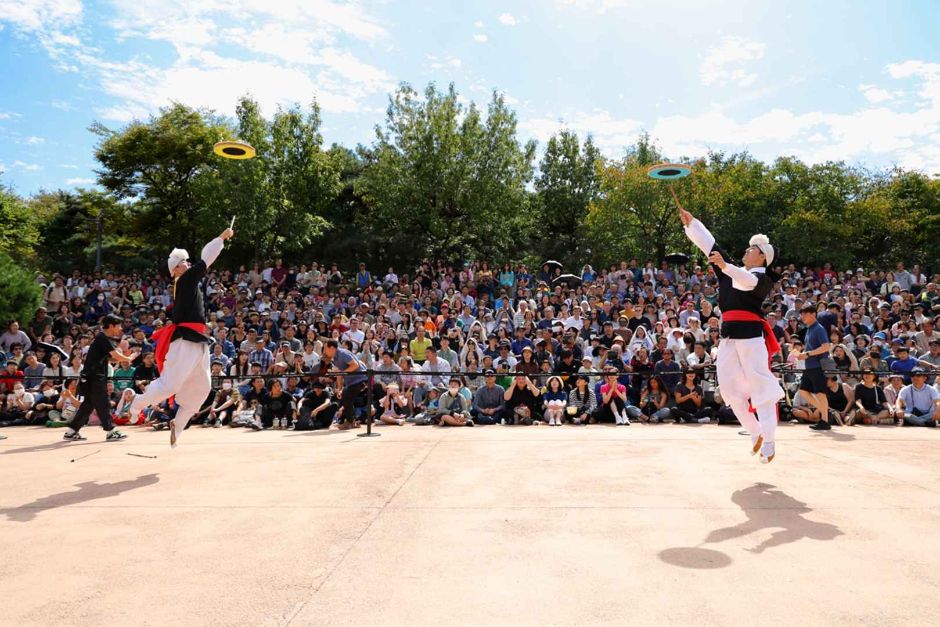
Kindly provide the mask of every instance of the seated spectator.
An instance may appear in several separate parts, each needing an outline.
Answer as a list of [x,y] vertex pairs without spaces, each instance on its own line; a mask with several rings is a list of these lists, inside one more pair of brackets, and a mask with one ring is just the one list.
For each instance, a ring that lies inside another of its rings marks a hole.
[[132,388],[127,388],[118,391],[115,385],[115,389],[119,393],[119,398],[112,413],[112,419],[115,425],[143,424],[144,421],[142,416],[132,416],[130,412],[130,406],[136,394]]
[[885,421],[891,421],[893,417],[891,409],[883,389],[877,384],[876,375],[870,370],[865,370],[862,375],[862,381],[855,386],[853,393],[855,400],[855,411],[846,419],[846,424],[850,426],[859,420],[866,425],[877,425]]
[[671,416],[671,411],[668,405],[668,395],[665,387],[658,374],[648,378],[645,388],[641,395],[639,408],[646,421],[654,423],[658,423]]
[[683,374],[683,381],[676,388],[674,393],[675,405],[671,410],[671,415],[676,423],[694,423],[709,424],[714,411],[704,405],[704,393],[702,388],[697,382],[697,374],[693,371],[688,371]]
[[551,426],[558,426],[562,425],[567,404],[567,395],[560,377],[556,376],[552,376],[547,381],[545,390],[541,394],[543,405],[543,413],[545,421]]
[[440,426],[462,426],[473,427],[474,423],[469,412],[470,404],[464,395],[460,394],[461,386],[459,379],[453,377],[448,384],[448,391],[440,396],[437,410],[433,413],[438,417]]
[[574,386],[568,394],[568,400],[567,413],[574,425],[585,424],[592,424],[596,421],[595,416],[597,409],[597,399],[588,377],[580,375],[571,378],[574,382]]
[[260,402],[260,416],[263,428],[268,429],[286,429],[293,424],[296,418],[294,399],[285,392],[280,379],[271,379],[268,384],[268,392]]
[[826,375],[826,388],[825,392],[828,403],[829,419],[836,422],[840,426],[844,425],[846,420],[853,411],[855,407],[854,402],[854,390],[847,383],[843,383],[837,375]]
[[396,383],[390,383],[385,388],[385,396],[381,398],[380,403],[381,413],[379,418],[383,423],[391,425],[404,425],[406,421],[405,419],[408,413],[408,401],[406,396],[402,395]]
[[12,359],[6,361],[6,367],[0,376],[0,393],[8,394],[12,393],[16,384],[25,382],[25,374],[19,368],[17,361]]
[[612,423],[619,425],[629,425],[628,402],[626,387],[618,381],[619,374],[616,369],[608,366],[605,370],[604,377],[599,389],[600,393],[597,410],[595,415],[597,422]]
[[[519,373],[514,378],[511,385],[507,387],[504,396],[505,405],[504,412],[507,424],[518,425],[531,425],[536,422],[535,416],[536,412],[535,407],[541,392],[526,375]],[[502,364],[503,368],[507,364]]]
[[237,409],[240,399],[240,394],[231,379],[224,379],[221,383],[220,389],[214,393],[213,401],[209,413],[209,425],[215,428],[230,424]]
[[898,397],[898,406],[905,425],[916,426],[936,427],[940,418],[940,393],[933,387],[926,385],[927,374],[923,369],[918,367],[911,372],[912,383],[905,386],[901,391]]
[[662,351],[662,359],[657,362],[654,367],[654,372],[658,375],[666,390],[667,394],[673,394],[677,385],[678,385],[681,377],[681,367],[674,359],[674,353],[672,349],[667,348]]
[[486,425],[497,424],[504,420],[504,402],[505,389],[496,383],[496,371],[489,369],[484,372],[484,384],[475,390],[471,410],[471,416],[476,424]]
[[14,383],[11,391],[6,394],[5,401],[0,407],[0,427],[17,426],[31,424],[29,420],[31,412],[35,401],[35,396],[31,393],[26,391],[25,385],[21,380]]
[[899,373],[903,376],[904,384],[911,384],[911,378],[909,373],[918,365],[918,360],[910,356],[909,348],[900,344],[896,349],[896,358],[890,364],[890,370],[894,373]]
[[339,404],[335,400],[331,389],[327,387],[326,383],[319,379],[314,379],[305,393],[299,405],[299,415],[295,430],[309,430],[328,429],[332,424],[339,408]]

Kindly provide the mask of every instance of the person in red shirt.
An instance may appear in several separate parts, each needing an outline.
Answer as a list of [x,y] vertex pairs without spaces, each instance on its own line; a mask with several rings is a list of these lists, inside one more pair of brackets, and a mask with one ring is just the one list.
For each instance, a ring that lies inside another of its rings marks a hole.
[[0,377],[0,393],[12,393],[16,382],[22,382],[25,378],[23,371],[19,369],[18,365],[16,360],[11,359],[7,361],[5,369]]

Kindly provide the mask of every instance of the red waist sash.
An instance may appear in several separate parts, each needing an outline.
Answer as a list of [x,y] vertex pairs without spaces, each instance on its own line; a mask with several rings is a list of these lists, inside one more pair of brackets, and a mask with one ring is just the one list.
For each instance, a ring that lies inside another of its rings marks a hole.
[[745,310],[730,310],[721,314],[722,322],[757,322],[762,323],[763,327],[765,344],[767,348],[769,360],[772,360],[773,355],[781,351],[780,345],[773,332],[772,328],[767,320],[759,315]]
[[187,328],[202,334],[206,333],[207,327],[205,323],[185,322],[179,324],[169,323],[163,327],[153,332],[152,337],[156,344],[154,353],[155,361],[158,371],[162,373],[163,366],[175,331],[178,327],[182,327]]

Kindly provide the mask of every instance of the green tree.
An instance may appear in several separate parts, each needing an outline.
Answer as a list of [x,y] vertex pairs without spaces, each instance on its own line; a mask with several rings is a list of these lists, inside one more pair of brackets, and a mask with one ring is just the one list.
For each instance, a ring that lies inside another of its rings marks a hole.
[[363,219],[378,229],[377,235],[386,243],[386,248],[407,251],[409,260],[431,257],[459,260],[474,257],[498,257],[512,250],[522,256],[517,244],[524,241],[535,223],[525,186],[531,179],[535,147],[533,141],[522,146],[516,136],[516,116],[507,106],[502,96],[494,92],[484,119],[474,102],[466,107],[461,104],[453,84],[443,93],[430,83],[422,97],[406,84],[391,97],[384,128],[378,128],[372,158],[355,185],[355,191],[364,198],[370,210]]
[[589,135],[582,147],[576,134],[569,130],[564,130],[549,139],[539,167],[539,175],[535,181],[538,227],[537,234],[545,238],[542,250],[545,257],[558,259],[567,264],[584,258],[583,251],[590,247],[585,241],[583,228],[590,204],[596,199],[598,190],[597,165],[602,158]]
[[202,230],[213,234],[234,215],[239,216],[229,253],[235,257],[263,260],[282,255],[297,256],[307,250],[328,224],[322,215],[336,196],[340,186],[339,171],[329,153],[322,150],[323,140],[319,130],[321,122],[319,108],[315,102],[306,113],[298,106],[277,110],[270,122],[262,116],[257,102],[247,96],[241,98],[236,109],[238,136],[256,148],[257,158],[235,161],[215,158],[211,167],[202,170],[196,181],[197,195],[204,210],[200,216]]
[[8,254],[19,260],[30,259],[34,256],[39,237],[37,216],[24,201],[10,190],[0,184],[0,251]]
[[31,320],[41,303],[42,290],[36,281],[32,273],[17,263],[6,252],[0,251],[0,277],[4,277],[0,284],[0,323],[5,327],[11,320],[26,321]]
[[233,136],[232,128],[215,117],[211,112],[201,111],[176,103],[144,122],[136,121],[120,131],[114,131],[96,123],[89,129],[100,138],[94,154],[101,167],[97,171],[99,183],[119,200],[135,200],[134,225],[137,233],[147,233],[151,251],[141,251],[147,254],[174,246],[195,247],[210,234],[214,236],[216,232],[199,232],[193,227],[199,223],[195,216],[201,208],[197,202],[195,181],[200,171],[216,161],[211,148],[216,141]]

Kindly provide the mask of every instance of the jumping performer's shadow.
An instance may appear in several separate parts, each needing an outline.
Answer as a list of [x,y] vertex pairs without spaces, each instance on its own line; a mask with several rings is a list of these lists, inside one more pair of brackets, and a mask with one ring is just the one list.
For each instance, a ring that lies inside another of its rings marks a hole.
[[734,493],[731,500],[742,509],[749,519],[737,525],[711,531],[704,543],[717,543],[748,535],[764,529],[779,528],[771,537],[752,548],[744,549],[753,553],[761,553],[766,549],[798,541],[804,539],[831,540],[843,533],[837,526],[827,523],[819,523],[802,517],[813,510],[804,503],[767,484],[759,483],[751,487]]
[[659,555],[662,560],[674,565],[689,568],[719,568],[731,565],[731,557],[719,551],[702,548],[703,544],[719,543],[742,537],[768,529],[776,529],[769,538],[750,548],[744,548],[748,552],[759,554],[768,549],[805,539],[832,540],[843,533],[836,525],[808,520],[803,516],[813,510],[803,503],[768,484],[759,483],[748,488],[736,491],[730,500],[740,507],[747,517],[746,521],[733,526],[713,530],[698,547],[679,547],[663,550]]
[[33,502],[14,507],[0,509],[0,514],[5,515],[9,520],[19,522],[27,522],[33,520],[39,512],[115,496],[127,491],[155,484],[159,481],[158,475],[154,473],[140,476],[136,479],[100,484],[94,481],[75,484],[78,490],[72,490],[38,498]]

